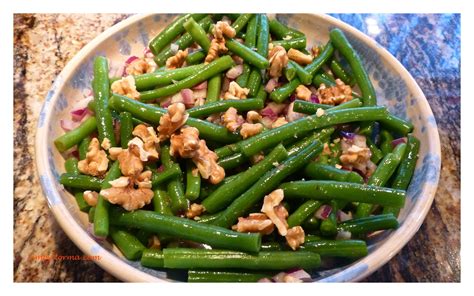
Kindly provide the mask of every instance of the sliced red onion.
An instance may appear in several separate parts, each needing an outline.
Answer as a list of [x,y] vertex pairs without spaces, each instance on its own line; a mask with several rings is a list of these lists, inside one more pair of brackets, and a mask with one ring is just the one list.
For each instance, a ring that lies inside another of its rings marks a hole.
[[265,87],[265,91],[268,93],[270,93],[276,88],[279,86],[279,83],[277,78],[271,78],[267,83]]
[[298,269],[296,270],[291,272],[287,272],[287,275],[300,280],[305,281],[310,281],[312,280],[311,275],[306,272],[306,271],[302,269]]
[[76,157],[74,158],[79,159],[79,151],[76,149],[75,149],[70,152],[71,156]]
[[272,109],[273,108],[267,107],[260,111],[260,113],[262,116],[263,117],[269,118],[271,120],[276,120],[278,117],[278,113],[274,113],[276,112]]
[[181,94],[183,104],[188,108],[194,106],[194,101],[195,101],[193,97],[193,91],[190,89],[184,89],[180,91],[180,96]]
[[226,92],[228,91],[231,80],[226,77],[224,77],[221,90],[222,92]]
[[316,212],[314,215],[316,218],[324,220],[328,219],[328,218],[332,211],[332,207],[329,205],[322,205]]
[[398,138],[393,140],[391,143],[393,148],[394,148],[398,145],[403,143],[407,143],[407,138],[405,137],[401,137],[403,138]]
[[232,80],[234,80],[238,77],[243,73],[243,65],[236,65],[227,71],[226,76],[228,78]]
[[343,131],[340,131],[340,134],[345,138],[351,140],[353,140],[356,135],[355,133]]
[[165,100],[161,101],[160,106],[164,108],[165,108],[169,107],[172,103],[172,98],[171,96],[169,97]]
[[72,120],[76,122],[80,122],[88,113],[89,115],[89,110],[86,106],[85,108],[74,110],[70,112],[72,119]]
[[345,221],[350,220],[352,219],[352,215],[349,211],[349,214],[344,212],[345,211],[339,210],[338,210],[336,215],[337,217],[337,221],[339,222],[343,222]]
[[170,49],[173,54],[176,54],[177,53],[179,49],[179,45],[175,43],[173,43],[170,45]]
[[157,172],[160,173],[164,171],[165,169],[163,165],[161,165],[157,168]]
[[153,58],[154,56],[154,54],[152,52],[149,48],[150,47],[144,47],[143,53],[144,57],[149,58]]
[[289,97],[289,101],[291,102],[294,102],[297,98],[295,94],[293,94]]
[[205,81],[201,83],[193,87],[192,86],[192,90],[198,90],[207,89],[208,84],[207,81]]
[[135,56],[131,56],[125,61],[125,65],[129,65],[134,61],[139,59],[139,57]]
[[193,91],[193,96],[194,100],[205,98],[207,97],[207,87],[206,89],[196,90],[198,91]]
[[310,100],[312,103],[316,103],[319,104],[320,102],[319,97],[314,94],[312,94],[310,98]]
[[71,120],[63,119],[60,120],[60,125],[63,130],[67,132],[68,131],[75,129],[79,124],[78,123]]

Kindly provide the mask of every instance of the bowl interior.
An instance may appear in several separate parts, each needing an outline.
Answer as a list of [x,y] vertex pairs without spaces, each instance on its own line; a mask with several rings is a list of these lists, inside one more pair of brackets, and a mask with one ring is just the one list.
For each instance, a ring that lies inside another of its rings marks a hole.
[[[176,15],[136,15],[109,29],[91,42],[72,60],[58,77],[47,97],[39,118],[36,146],[38,168],[44,192],[53,211],[60,224],[72,240],[87,254],[95,255],[99,254],[102,258],[98,263],[108,271],[123,280],[130,281],[147,281],[164,280],[173,277],[164,272],[144,268],[137,262],[128,262],[115,248],[105,241],[96,240],[88,232],[89,225],[87,215],[80,211],[73,196],[66,191],[57,181],[59,176],[64,170],[64,158],[54,147],[53,140],[63,133],[59,123],[60,119],[70,119],[69,113],[76,102],[83,99],[90,92],[91,86],[93,58],[99,54],[108,57],[112,76],[119,76],[123,62],[131,55],[141,56],[149,41],[171,21]],[[408,190],[406,204],[399,216],[400,228],[395,231],[386,232],[370,241],[369,255],[353,263],[346,266],[314,274],[315,281],[353,281],[362,279],[381,266],[397,253],[419,228],[432,202],[438,181],[440,165],[440,148],[436,122],[425,97],[411,76],[395,58],[373,40],[351,27],[329,16],[321,15],[297,14],[299,15],[276,15],[279,20],[304,32],[308,39],[308,46],[324,44],[329,40],[328,34],[331,29],[337,27],[343,30],[360,55],[376,89],[378,104],[386,106],[396,115],[410,120],[415,126],[414,134],[421,140],[420,154],[414,177]]]

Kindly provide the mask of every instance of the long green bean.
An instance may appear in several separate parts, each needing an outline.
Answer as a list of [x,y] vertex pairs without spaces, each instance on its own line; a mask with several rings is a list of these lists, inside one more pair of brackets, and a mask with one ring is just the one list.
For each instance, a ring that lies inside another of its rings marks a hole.
[[132,260],[134,261],[140,259],[144,250],[145,250],[145,246],[133,235],[127,231],[113,227],[110,227],[110,235],[113,241],[128,260]]
[[[94,231],[95,235],[103,237],[107,237],[109,233],[109,210],[110,204],[100,193],[99,195],[94,216]],[[112,186],[109,182],[116,179],[121,176],[120,166],[118,161],[115,161],[112,165],[107,173],[101,186],[101,189],[107,189]]]
[[95,117],[91,117],[86,120],[77,128],[67,132],[54,140],[54,143],[59,152],[63,152],[69,149],[75,145],[79,143],[97,129],[97,121]]

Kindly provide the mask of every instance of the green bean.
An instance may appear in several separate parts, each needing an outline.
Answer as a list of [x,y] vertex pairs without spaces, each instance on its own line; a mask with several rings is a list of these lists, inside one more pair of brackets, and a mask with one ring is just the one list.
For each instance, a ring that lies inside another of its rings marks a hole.
[[404,136],[411,132],[414,128],[412,123],[405,120],[392,114],[389,114],[389,116],[380,121],[383,127],[396,133],[400,134]]
[[290,175],[297,171],[309,160],[322,151],[322,146],[320,142],[315,141],[307,147],[298,153],[287,159],[278,166],[267,172],[261,177],[246,191],[242,194],[229,205],[216,220],[212,222],[213,224],[225,227],[229,227],[240,217],[267,194],[276,188],[280,182]]
[[239,271],[217,270],[188,270],[188,282],[244,282],[257,282],[263,278],[268,278],[272,277],[272,274],[259,272]]
[[244,45],[232,39],[226,40],[226,47],[235,54],[242,58],[246,62],[260,69],[266,69],[269,65],[269,61],[263,56]]
[[86,158],[86,155],[88,151],[88,148],[90,144],[91,139],[87,136],[80,141],[78,149],[79,153],[79,159],[82,160]]
[[289,228],[300,225],[308,218],[320,207],[322,203],[320,201],[312,200],[308,200],[301,205],[290,215],[289,216],[287,220],[288,226]]
[[186,32],[190,34],[193,40],[199,45],[206,51],[208,51],[211,44],[206,32],[193,18],[189,18],[186,22],[183,23],[183,27],[185,28]]
[[105,138],[109,140],[112,147],[116,147],[112,115],[108,107],[108,102],[110,94],[109,91],[109,79],[108,75],[109,71],[108,62],[106,58],[102,56],[97,56],[94,60],[94,67],[93,65],[94,78],[92,84],[94,95],[94,99],[96,104],[95,111],[95,115],[97,119],[97,126],[99,142],[102,143]]
[[67,187],[79,189],[97,191],[101,189],[101,186],[103,182],[101,179],[94,177],[86,175],[80,175],[68,173],[65,173],[60,176],[59,183]]
[[331,30],[330,34],[330,38],[331,42],[334,46],[342,55],[346,59],[350,66],[355,79],[361,91],[364,104],[364,106],[372,106],[376,105],[376,95],[375,90],[366,71],[363,66],[362,61],[358,53],[354,49],[347,39],[343,32],[339,29],[335,29]]
[[181,169],[179,165],[174,163],[168,168],[167,168],[162,172],[158,174],[153,174],[152,177],[152,186],[155,187],[156,185],[165,183],[182,175],[182,173]]
[[288,81],[292,81],[295,77],[297,72],[296,71],[296,67],[295,69],[294,63],[292,63],[288,62],[286,67],[283,69],[283,73]]
[[291,93],[292,95],[296,89],[300,84],[301,86],[301,80],[300,82],[299,78],[294,78],[293,80],[284,85],[277,88],[270,93],[270,99],[271,99],[277,103],[281,103],[283,102],[290,97]]
[[227,55],[219,58],[204,66],[200,71],[189,76],[173,84],[164,87],[142,92],[140,94],[140,101],[146,102],[172,95],[178,92],[183,89],[192,87],[230,68],[235,64],[231,57]]
[[314,252],[292,251],[274,251],[260,252],[255,255],[241,252],[222,250],[192,249],[180,248],[163,249],[164,259],[164,268],[207,268],[211,269],[228,268],[238,268],[256,270],[283,270],[293,268],[306,268],[310,269],[319,267],[320,263],[320,256]]
[[312,82],[315,87],[319,88],[321,84],[323,84],[328,87],[335,85],[335,82],[332,81],[326,78],[321,74],[315,74],[313,78],[313,82]]
[[187,160],[186,165],[186,187],[185,196],[188,200],[192,201],[197,199],[199,197],[201,182],[201,177],[195,165],[191,160]]
[[301,32],[298,31],[294,29],[291,29],[287,26],[283,24],[276,19],[273,19],[269,21],[269,29],[272,35],[277,39],[283,39],[288,37],[295,38],[300,37],[304,37],[305,35]]
[[209,196],[203,200],[202,204],[208,213],[214,213],[223,209],[239,196],[252,186],[255,181],[255,176],[260,176],[268,172],[273,168],[275,163],[279,163],[287,158],[287,152],[284,147],[280,144],[273,149],[271,153],[262,160],[247,170],[237,178],[228,183],[224,184],[218,188]]
[[71,174],[78,175],[80,174],[80,172],[78,168],[78,162],[77,158],[73,157],[69,157],[65,162],[65,164],[64,164],[66,172]]
[[260,86],[256,95],[256,99],[261,100],[259,101],[265,102],[265,101],[267,97],[267,91],[266,93],[264,85],[260,84]]
[[292,48],[300,50],[305,49],[306,45],[306,37],[302,36],[303,37],[297,37],[292,39],[286,40],[280,40],[272,41],[272,42],[274,46],[279,46],[277,45],[284,47],[287,51],[291,49]]
[[135,236],[128,232],[124,230],[115,228],[116,227],[110,227],[110,235],[114,243],[120,250],[128,260],[134,260],[132,261],[139,260],[145,247]]
[[248,98],[244,100],[235,100],[231,99],[214,102],[199,106],[194,107],[187,110],[189,116],[196,118],[206,117],[213,114],[227,111],[231,107],[235,108],[239,112],[262,109],[264,104],[261,100]]
[[258,28],[257,23],[259,23],[259,20],[260,16],[258,15],[253,15],[248,22],[244,44],[248,47],[252,49],[252,48],[256,47],[257,37]]
[[253,68],[250,73],[247,83],[247,87],[249,90],[249,96],[252,97],[256,96],[259,90],[262,85],[262,77],[261,70],[254,68]]
[[151,232],[169,235],[180,238],[207,244],[217,248],[222,248],[253,252],[258,252],[261,244],[261,235],[253,233],[240,233],[216,226],[197,222],[189,219],[172,216],[167,216],[151,211],[138,210],[133,212],[125,212],[115,208],[111,210],[111,222],[115,225],[138,228],[142,228]]
[[[269,24],[268,17],[264,14],[260,14],[258,26],[257,37],[257,41],[256,45],[257,49],[257,53],[261,55],[262,57],[266,58],[268,54],[269,42],[270,37],[269,28]],[[261,69],[265,69],[266,67],[265,68],[261,68]]]
[[279,251],[283,250],[283,246],[278,242],[272,241],[273,242],[268,242],[262,243],[261,247],[261,251]]
[[315,75],[318,70],[321,69],[324,64],[332,57],[334,50],[333,44],[330,42],[328,42],[321,53],[316,57],[313,60],[313,61],[304,68],[306,71],[312,75]]
[[95,117],[91,117],[86,120],[78,127],[72,130],[65,133],[54,140],[54,143],[59,152],[63,152],[69,149],[75,145],[81,142],[84,138],[88,137],[91,133],[95,131],[97,127],[97,121]]
[[[149,46],[150,49],[154,55],[157,55],[179,35],[185,31],[183,24],[188,20],[192,18],[197,21],[198,21],[205,17],[205,14],[186,14],[176,18],[173,22],[164,29],[156,36],[150,41]],[[190,44],[186,46],[187,48]]]
[[[108,201],[99,193],[94,218],[94,233],[96,236],[107,237],[109,233],[109,209],[110,205]],[[106,189],[111,188],[112,185],[109,182],[118,178],[121,176],[120,166],[118,161],[115,161],[110,168],[104,179],[100,189]]]
[[350,234],[357,236],[380,230],[393,229],[398,228],[399,224],[395,216],[391,214],[378,215],[348,220],[343,222],[338,225],[338,231],[347,231],[352,233]]
[[337,220],[336,213],[338,209],[336,202],[333,199],[330,203],[332,208],[331,212],[327,218],[322,220],[320,226],[320,232],[322,236],[329,237],[334,237],[337,233]]
[[355,83],[354,79],[342,66],[339,62],[333,59],[331,62],[330,66],[331,70],[337,78],[341,79],[345,84],[353,86]]
[[343,182],[349,182],[362,184],[364,181],[362,177],[357,173],[337,168],[329,165],[319,164],[315,162],[312,162],[305,166],[304,172],[305,176],[315,180],[331,180]]
[[139,91],[149,90],[158,87],[173,84],[173,81],[178,81],[184,79],[189,76],[201,70],[205,66],[202,64],[198,65],[193,65],[180,68],[163,71],[160,72],[148,73],[134,76],[136,88]]
[[207,223],[212,224],[212,221],[216,220],[219,217],[220,213],[221,212],[214,214],[206,214],[199,216],[199,219],[195,221],[198,221],[200,223]]
[[366,242],[362,240],[321,240],[306,242],[300,246],[300,249],[306,251],[310,251],[318,253],[322,257],[332,257],[355,258],[360,258],[366,256],[368,253]]
[[[384,186],[388,181],[395,171],[400,163],[406,149],[406,144],[400,144],[395,148],[393,152],[386,155],[377,167],[373,174],[369,177],[368,183],[369,185],[380,186]],[[373,204],[361,203],[357,206],[355,217],[358,218],[369,216],[373,208]]]
[[220,160],[221,157],[222,158],[232,155],[232,154],[240,152],[239,147],[235,144],[231,144],[215,149],[214,151]]
[[[65,165],[66,173],[73,175],[79,175],[80,173],[78,167],[78,161],[76,158],[72,157],[66,160]],[[75,198],[80,210],[84,212],[88,212],[90,208],[90,207],[84,199],[82,191],[78,191],[77,189],[73,189],[72,192],[75,197]]]
[[269,147],[271,147],[284,140],[292,137],[297,133],[303,133],[320,128],[331,126],[338,124],[360,121],[371,120],[377,120],[386,117],[387,112],[384,107],[363,107],[340,110],[327,110],[324,115],[319,117],[317,115],[307,116],[284,125],[261,133],[248,139],[236,143],[240,151],[249,157],[264,150]]
[[[110,100],[110,107],[120,112],[123,111],[128,111],[135,117],[148,123],[157,125],[162,115],[167,113],[166,109],[161,108],[142,103],[124,96],[118,95],[113,95]],[[189,118],[186,122],[187,125],[197,128],[200,133],[200,137],[208,140],[212,140],[221,143],[230,143],[238,141],[240,139],[240,135],[231,133],[224,127],[202,120],[194,118]]]
[[[167,188],[170,199],[170,205],[172,210],[174,214],[181,213],[186,211],[188,207],[188,203],[185,197],[183,185],[181,181],[181,174],[168,182]],[[170,170],[174,163],[172,158],[170,155],[170,147],[167,145],[163,145],[161,148],[161,161],[165,168]]]
[[246,25],[253,16],[253,14],[240,14],[238,18],[233,22],[232,23],[231,27],[232,26],[236,32],[237,33],[239,33]]
[[[320,226],[321,220],[313,216],[311,216],[303,222],[302,226],[305,230],[316,231],[319,233]],[[306,242],[306,237],[305,240]]]
[[94,223],[94,221],[95,209],[97,208],[93,207],[89,207],[88,215],[88,219],[89,223]]
[[291,60],[287,62],[292,65],[296,70],[296,73],[298,77],[302,84],[309,85],[312,83],[312,79],[313,79],[312,75],[308,72],[301,66],[297,63]]
[[241,153],[237,153],[232,155],[231,155],[221,159],[218,161],[218,165],[222,167],[225,170],[227,170],[235,168],[247,162],[248,158],[244,155]]
[[380,149],[374,144],[370,138],[370,137],[367,136],[366,139],[366,143],[371,152],[371,161],[376,164],[378,164],[380,160],[384,157],[384,155]]
[[237,77],[236,81],[241,87],[245,88],[247,85],[250,74],[252,70],[252,68],[249,64],[245,63],[243,65],[243,70],[242,74]]
[[334,106],[323,104],[314,103],[306,101],[300,100],[295,100],[294,103],[293,107],[293,111],[301,113],[308,114],[312,115],[316,113],[319,108],[326,110],[327,109],[333,110],[338,110],[352,108],[357,108],[362,106],[362,102],[358,99],[354,99],[336,106]]
[[219,100],[221,91],[222,79],[222,74],[218,74],[213,77],[209,79],[207,89],[207,97],[205,102],[206,105],[212,102],[220,101]]
[[141,260],[141,265],[145,267],[154,268],[163,268],[164,264],[164,258],[163,253],[161,250],[153,249],[144,249],[142,253]]
[[394,139],[390,132],[384,129],[380,132],[380,142],[381,140],[380,148],[383,154],[385,155],[392,152],[393,150],[392,142]]
[[320,181],[313,180],[309,181],[295,181],[281,184],[280,188],[284,190],[285,197],[286,199],[297,198],[302,198],[318,200],[330,200],[332,199],[350,202],[361,202],[384,205],[388,206],[403,207],[405,200],[405,191],[401,190],[382,187],[344,182],[328,181]]
[[189,65],[196,65],[201,67],[205,65],[204,64],[200,64],[204,61],[207,54],[202,48],[191,53],[190,52],[186,58],[186,64]]
[[121,112],[120,115],[120,138],[121,146],[124,150],[128,147],[128,143],[132,138],[132,133],[134,128],[133,126],[132,115],[128,112]]
[[154,191],[153,201],[154,211],[159,213],[163,215],[167,215],[172,216],[173,214],[170,207],[170,199],[168,194],[164,185],[159,185]]

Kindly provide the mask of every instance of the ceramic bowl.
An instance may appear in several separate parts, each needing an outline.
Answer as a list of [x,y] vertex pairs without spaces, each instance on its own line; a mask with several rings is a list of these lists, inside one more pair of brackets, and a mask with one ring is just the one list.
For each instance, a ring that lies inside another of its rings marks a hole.
[[[369,255],[347,266],[314,274],[314,281],[332,282],[358,281],[369,275],[391,259],[410,240],[420,227],[432,203],[436,191],[440,169],[440,145],[436,122],[426,98],[411,75],[391,54],[372,39],[350,26],[327,15],[299,14],[295,15],[277,15],[278,19],[304,32],[308,38],[308,45],[327,43],[329,30],[337,27],[344,31],[352,44],[359,53],[376,89],[379,105],[383,105],[396,115],[411,121],[415,127],[414,134],[422,141],[415,173],[407,193],[406,205],[401,212],[399,217],[400,227],[394,231],[388,231],[370,241]],[[87,255],[101,256],[96,262],[107,271],[123,281],[139,282],[146,281],[171,281],[169,274],[141,267],[139,262],[128,262],[115,247],[103,241],[97,240],[90,234],[87,215],[79,211],[74,198],[58,183],[58,178],[64,170],[64,158],[54,147],[53,140],[63,133],[59,123],[61,118],[70,118],[69,113],[75,102],[83,98],[85,93],[90,90],[92,75],[92,63],[95,56],[104,55],[110,60],[112,68],[122,63],[131,55],[141,56],[150,39],[163,29],[176,15],[154,15],[135,15],[108,29],[83,48],[68,64],[56,79],[46,98],[39,117],[36,140],[36,161],[43,190],[51,209],[62,228],[74,243]]]

